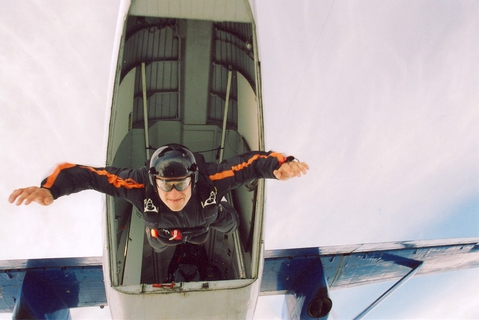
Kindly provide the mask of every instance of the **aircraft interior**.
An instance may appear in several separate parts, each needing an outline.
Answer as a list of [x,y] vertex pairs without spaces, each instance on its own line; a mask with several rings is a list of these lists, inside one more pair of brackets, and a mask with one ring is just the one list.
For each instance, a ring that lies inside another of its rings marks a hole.
[[[247,23],[161,18],[138,16],[128,16],[120,49],[111,118],[107,160],[108,165],[119,167],[136,168],[143,166],[155,149],[167,143],[179,143],[204,156],[207,162],[215,162],[251,150],[263,148],[262,123],[258,94],[260,85],[255,67],[255,60],[252,25]],[[256,248],[262,227],[262,207],[257,206],[263,196],[263,182],[259,181],[254,185],[244,186],[228,194],[228,202],[236,208],[241,219],[239,230],[231,234],[225,234],[211,230],[205,246],[183,245],[169,248],[161,253],[156,253],[148,243],[140,212],[125,200],[107,197],[107,218],[112,285],[120,286],[165,283],[175,279],[167,269],[178,267],[169,263],[176,251],[175,262],[179,256],[207,256],[207,265],[201,276],[198,271],[183,269],[181,279],[185,281],[238,279],[250,279],[256,277],[260,248]]]

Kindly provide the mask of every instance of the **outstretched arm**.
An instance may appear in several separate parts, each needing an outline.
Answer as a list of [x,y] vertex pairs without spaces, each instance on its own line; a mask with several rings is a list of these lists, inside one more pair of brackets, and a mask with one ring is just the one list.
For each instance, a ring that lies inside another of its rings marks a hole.
[[36,202],[42,205],[50,205],[53,201],[59,197],[90,189],[98,191],[112,196],[123,197],[127,198],[127,195],[131,189],[143,190],[145,186],[143,182],[147,180],[146,172],[146,168],[142,168],[135,170],[109,167],[99,168],[65,163],[58,166],[52,174],[43,180],[40,187],[30,187],[17,189],[9,197],[9,202],[18,205],[24,204],[27,205],[32,202]]
[[287,157],[282,154],[275,152],[252,151],[247,153],[230,158],[225,160],[219,164],[209,164],[208,170],[209,178],[219,189],[226,190],[230,190],[257,179],[265,178],[282,180],[284,181],[294,177],[299,177],[307,172],[309,167],[306,163],[297,161],[292,155]]
[[32,202],[36,202],[40,204],[45,206],[49,205],[53,203],[54,199],[51,193],[48,189],[42,188],[35,186],[31,186],[33,187],[21,188],[13,191],[8,200],[10,203],[14,203],[16,201],[17,206],[23,203],[26,205],[30,204]]

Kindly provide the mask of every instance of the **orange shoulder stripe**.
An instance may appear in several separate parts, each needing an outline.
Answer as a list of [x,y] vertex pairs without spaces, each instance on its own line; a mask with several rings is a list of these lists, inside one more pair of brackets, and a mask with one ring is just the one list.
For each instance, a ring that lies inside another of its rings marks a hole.
[[285,163],[284,162],[286,158],[283,155],[279,153],[274,152],[268,155],[263,155],[257,154],[252,157],[246,162],[244,162],[235,166],[231,167],[231,169],[211,175],[209,177],[212,181],[219,180],[230,177],[234,176],[234,172],[236,171],[240,171],[244,169],[250,165],[255,161],[258,159],[263,158],[274,157],[278,160],[279,164]]
[[144,184],[139,183],[134,180],[130,178],[124,179],[121,178],[116,175],[112,174],[105,170],[97,170],[92,167],[84,166],[82,167],[88,169],[91,171],[99,175],[106,176],[108,180],[108,182],[117,188],[123,187],[127,189],[144,188]]

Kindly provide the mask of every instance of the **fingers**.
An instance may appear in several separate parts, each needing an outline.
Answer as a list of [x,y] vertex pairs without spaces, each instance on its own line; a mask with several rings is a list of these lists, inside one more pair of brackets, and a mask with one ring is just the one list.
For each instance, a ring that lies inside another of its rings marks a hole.
[[306,174],[309,169],[309,167],[306,163],[302,162],[293,161],[282,164],[281,167],[273,172],[274,176],[279,180],[287,180],[294,177],[301,177],[302,174]]
[[21,188],[16,190],[9,196],[8,200],[10,203],[14,203],[18,206],[24,203],[26,206],[32,202],[36,202],[42,205],[50,205],[54,200],[51,192],[47,189],[31,186],[33,187]]
[[14,191],[10,196],[8,200],[11,203],[15,202],[15,200],[17,200],[16,205],[20,205],[31,193],[31,188],[22,188]]

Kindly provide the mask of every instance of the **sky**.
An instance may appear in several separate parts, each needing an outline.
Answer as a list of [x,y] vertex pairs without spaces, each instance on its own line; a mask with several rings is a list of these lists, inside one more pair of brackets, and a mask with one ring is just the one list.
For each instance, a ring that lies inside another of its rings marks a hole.
[[[309,173],[300,179],[285,182],[267,181],[265,249],[303,247],[479,236],[479,3],[475,1],[375,1],[289,0],[291,1],[256,1],[257,24],[261,57],[266,148],[293,155],[311,166]],[[0,160],[5,175],[1,187],[0,260],[101,255],[103,196],[90,191],[58,199],[51,207],[10,205],[6,200],[13,189],[38,184],[60,162],[70,162],[98,166],[105,162],[108,119],[107,96],[118,7],[117,0],[52,2],[48,1],[2,0],[0,6],[0,100],[4,113],[0,120],[0,141],[4,151]],[[413,278],[368,315],[365,319],[479,319],[479,269]],[[358,314],[392,284],[384,284],[330,292],[334,303],[331,319],[348,319]],[[259,298],[255,319],[281,319],[282,297]],[[109,319],[108,309],[72,309],[73,319]]]

